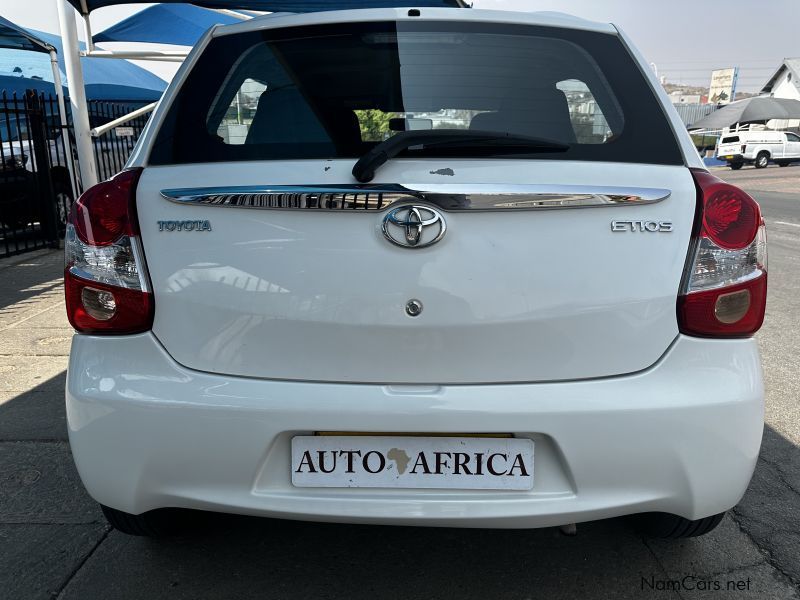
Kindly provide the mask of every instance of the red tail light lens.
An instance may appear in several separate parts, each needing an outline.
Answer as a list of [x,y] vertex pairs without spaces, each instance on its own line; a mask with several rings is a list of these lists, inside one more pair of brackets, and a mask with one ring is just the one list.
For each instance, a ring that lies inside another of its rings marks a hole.
[[767,287],[767,263],[766,232],[758,204],[745,192],[704,171],[693,171],[698,193],[700,227],[693,247],[683,290],[677,308],[680,329],[683,334],[706,337],[745,337],[754,334],[762,325],[765,311]]
[[73,327],[79,332],[99,334],[130,334],[149,330],[153,325],[154,303],[145,271],[135,212],[135,191],[141,169],[126,171],[87,190],[76,203],[70,218],[65,237],[65,292],[68,317]]
[[742,249],[749,245],[755,238],[761,220],[759,206],[748,194],[736,187],[731,185],[704,171],[698,171],[694,173],[697,186],[702,192],[702,235],[708,237],[718,246],[728,249]]
[[139,234],[131,204],[141,170],[134,169],[123,171],[110,180],[89,188],[74,205],[72,219],[77,235],[84,243],[99,246],[111,244],[123,235],[133,236]]
[[[757,332],[763,324],[767,290],[767,272],[755,279],[734,286],[709,291],[689,293],[679,298],[678,309],[679,320],[682,326],[681,331],[685,334],[702,337],[747,337]],[[732,308],[725,305],[736,304]]]
[[[76,276],[67,270],[65,277],[65,291],[68,316],[72,327],[81,333],[104,334],[132,334],[149,330],[152,326],[152,314],[153,308],[152,295],[138,290],[123,288],[86,280]],[[98,308],[97,297],[101,294],[105,297],[105,315]],[[106,308],[110,304],[114,309]]]

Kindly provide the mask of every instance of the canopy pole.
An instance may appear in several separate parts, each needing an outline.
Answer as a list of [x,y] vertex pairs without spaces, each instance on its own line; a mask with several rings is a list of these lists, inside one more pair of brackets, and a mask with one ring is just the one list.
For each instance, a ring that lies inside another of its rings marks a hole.
[[160,61],[179,62],[183,62],[188,55],[188,51],[155,51],[143,50],[139,51],[135,50],[96,50],[89,52],[80,52],[81,56],[96,58],[134,59]]
[[80,0],[81,6],[81,16],[83,21],[86,49],[91,52],[95,49],[93,39],[90,18],[90,14],[85,0]]
[[93,150],[82,69],[80,64],[79,45],[75,16],[72,6],[65,0],[57,0],[60,29],[63,44],[64,56],[67,77],[76,147],[82,184],[84,191],[98,182],[97,170]]
[[237,18],[244,21],[253,18],[250,16],[233,10],[227,9],[211,9],[215,12]]
[[90,15],[86,14],[82,15],[84,30],[84,34],[86,41],[86,47],[87,51],[92,52],[95,48],[94,43],[92,37],[92,32],[90,20]]
[[49,52],[58,105],[62,139],[64,142],[64,151],[69,155],[64,157],[69,175],[71,187],[74,199],[78,198],[77,182],[74,171],[73,159],[69,137],[69,131],[61,78],[57,55],[55,50],[51,49]]
[[124,115],[105,124],[91,130],[92,137],[98,137],[131,120],[154,110],[157,104],[158,103],[154,102]]

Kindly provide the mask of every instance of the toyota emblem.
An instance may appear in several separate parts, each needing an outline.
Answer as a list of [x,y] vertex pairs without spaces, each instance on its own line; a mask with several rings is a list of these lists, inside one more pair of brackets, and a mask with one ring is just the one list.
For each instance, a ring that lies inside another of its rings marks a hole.
[[390,210],[383,219],[382,230],[387,240],[396,245],[407,248],[422,248],[427,247],[441,240],[446,231],[446,223],[442,215],[436,210],[428,206],[416,205],[403,205]]

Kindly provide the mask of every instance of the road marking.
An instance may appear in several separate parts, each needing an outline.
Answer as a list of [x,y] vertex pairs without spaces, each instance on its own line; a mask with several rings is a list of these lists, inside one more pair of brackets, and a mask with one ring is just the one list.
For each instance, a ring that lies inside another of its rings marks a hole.
[[800,227],[800,224],[787,222],[781,221],[776,221],[773,223],[777,224],[786,225],[794,227]]

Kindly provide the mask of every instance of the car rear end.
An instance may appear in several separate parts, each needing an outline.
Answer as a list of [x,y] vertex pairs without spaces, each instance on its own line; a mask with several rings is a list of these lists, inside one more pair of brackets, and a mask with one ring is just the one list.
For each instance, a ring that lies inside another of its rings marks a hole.
[[[747,151],[747,146],[746,141],[742,140],[741,135],[729,135],[721,137],[717,152],[717,156],[720,160],[724,160],[733,165],[742,165],[746,159],[745,155]],[[754,156],[750,156],[749,160],[753,160]]]
[[[87,192],[78,203],[67,238],[66,295],[74,336],[68,376],[67,403],[72,453],[89,494],[105,506],[134,516],[167,506],[329,521],[504,527],[540,527],[643,512],[669,513],[693,520],[721,513],[739,501],[752,473],[761,440],[763,397],[758,351],[752,336],[762,323],[766,293],[766,249],[759,207],[748,195],[708,174],[642,60],[614,27],[559,16],[466,10],[392,9],[272,17],[216,29],[204,37],[164,96],[125,172]],[[379,168],[367,184],[352,176],[355,163],[386,140],[417,128],[456,133],[450,143],[414,144]]]

